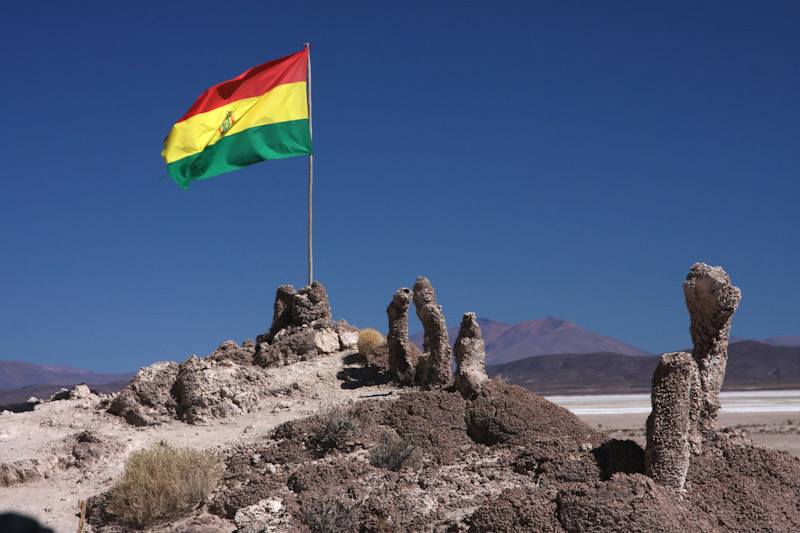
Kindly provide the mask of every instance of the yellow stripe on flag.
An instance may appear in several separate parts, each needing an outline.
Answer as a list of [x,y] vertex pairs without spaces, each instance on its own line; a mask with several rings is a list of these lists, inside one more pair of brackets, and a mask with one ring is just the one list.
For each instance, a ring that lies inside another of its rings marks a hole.
[[[219,108],[195,115],[185,120],[175,124],[166,142],[162,154],[167,164],[200,152],[219,141],[222,137],[231,135],[254,127],[308,118],[306,82],[296,82],[277,86],[261,96],[239,100]],[[229,113],[232,120],[228,123]]]

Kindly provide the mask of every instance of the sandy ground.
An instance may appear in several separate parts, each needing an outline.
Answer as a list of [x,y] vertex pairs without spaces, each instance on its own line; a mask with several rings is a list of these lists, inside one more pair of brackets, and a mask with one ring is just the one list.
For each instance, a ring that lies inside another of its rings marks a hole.
[[[137,428],[129,425],[122,419],[98,408],[101,398],[92,394],[89,398],[48,402],[37,405],[34,411],[21,413],[0,412],[0,463],[25,468],[35,467],[43,476],[39,479],[4,487],[0,479],[0,512],[12,511],[30,516],[59,533],[73,533],[78,530],[80,501],[108,490],[124,468],[124,460],[132,452],[164,441],[176,447],[187,446],[204,449],[220,449],[260,439],[278,425],[288,420],[305,417],[332,407],[349,404],[367,398],[391,398],[400,393],[392,387],[384,385],[345,389],[336,375],[342,368],[342,355],[333,355],[270,370],[275,390],[292,391],[269,398],[261,403],[259,410],[204,426],[195,426],[175,421],[157,426]],[[84,469],[70,465],[77,434],[87,429],[101,437],[104,452]],[[232,532],[236,526],[221,521],[218,525]],[[92,533],[92,527],[85,525],[83,532]]]

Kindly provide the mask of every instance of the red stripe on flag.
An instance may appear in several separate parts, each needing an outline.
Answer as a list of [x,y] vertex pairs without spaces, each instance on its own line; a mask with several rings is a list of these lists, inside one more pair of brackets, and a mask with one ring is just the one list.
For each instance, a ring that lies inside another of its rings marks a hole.
[[184,121],[194,115],[215,109],[241,99],[260,96],[273,88],[282,84],[307,81],[307,64],[308,48],[297,53],[277,59],[268,62],[250,69],[233,79],[213,86],[205,91],[178,122]]

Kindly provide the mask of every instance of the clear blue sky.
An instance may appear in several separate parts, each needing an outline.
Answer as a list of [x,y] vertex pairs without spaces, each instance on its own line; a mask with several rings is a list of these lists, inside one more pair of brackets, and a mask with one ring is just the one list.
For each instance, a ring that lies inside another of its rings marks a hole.
[[206,355],[224,340],[253,338],[269,329],[276,286],[307,284],[307,158],[266,162],[196,183],[186,193],[168,178],[160,155],[164,137],[202,91],[253,66],[311,46],[315,167],[314,210],[314,276],[328,288],[335,319],[387,331],[385,310],[395,290],[429,276],[450,326],[466,311],[509,324],[553,315],[657,354],[691,345],[681,284],[694,261],[723,266],[743,293],[732,334],[750,339],[800,334],[800,208],[800,3],[796,2],[211,2],[4,2],[2,5],[2,188],[0,194],[0,359],[124,372],[159,361]]

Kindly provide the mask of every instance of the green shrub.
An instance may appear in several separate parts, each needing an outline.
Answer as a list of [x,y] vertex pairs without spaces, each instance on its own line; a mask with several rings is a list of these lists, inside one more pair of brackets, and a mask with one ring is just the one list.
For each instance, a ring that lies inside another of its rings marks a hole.
[[404,439],[392,434],[384,433],[381,442],[370,452],[369,459],[370,463],[375,467],[387,469],[393,471],[399,471],[407,462],[416,448],[416,447],[410,440]]
[[212,453],[183,448],[176,448],[162,444],[151,448],[135,452],[126,461],[124,472],[109,492],[107,511],[116,516],[117,520],[140,529],[164,519],[180,517],[203,501],[219,480],[222,470],[222,461]]
[[385,342],[383,335],[377,330],[372,328],[367,328],[359,331],[359,335],[357,347],[359,354],[366,355],[378,346],[379,346]]
[[309,436],[312,445],[323,451],[335,449],[345,450],[353,439],[358,430],[358,426],[351,411],[345,408],[339,407],[335,407],[319,415],[316,421],[313,425]]

